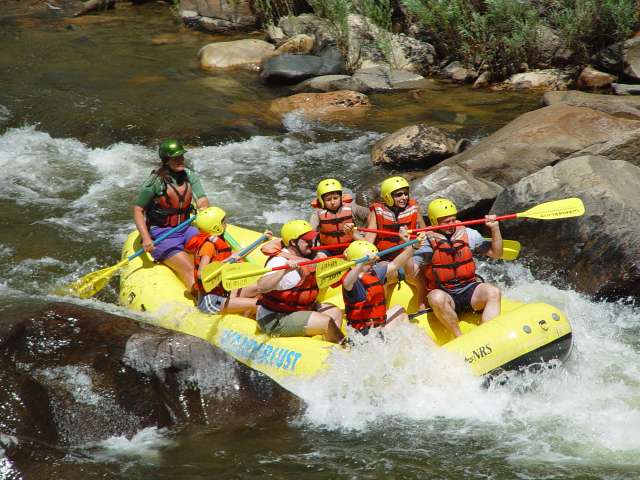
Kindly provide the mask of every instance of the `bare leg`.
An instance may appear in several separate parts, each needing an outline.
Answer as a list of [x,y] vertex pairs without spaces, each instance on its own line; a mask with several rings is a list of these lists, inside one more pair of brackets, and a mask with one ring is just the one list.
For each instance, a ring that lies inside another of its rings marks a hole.
[[229,298],[224,307],[220,313],[228,314],[229,313],[239,313],[245,316],[255,317],[255,313],[257,308],[256,301],[257,303],[257,298],[243,298],[238,296]]
[[476,287],[471,298],[471,307],[476,311],[483,311],[482,318],[482,324],[489,321],[501,314],[501,293],[498,287],[488,283],[482,283]]
[[451,296],[442,290],[431,290],[427,296],[428,301],[437,319],[457,337],[462,335],[458,322],[458,318],[455,309],[455,305]]
[[258,297],[260,293],[257,284],[253,284],[238,290],[238,296],[245,298],[251,298]]
[[180,252],[164,260],[163,263],[173,270],[190,292],[194,283],[194,266],[193,257],[185,252]]
[[340,329],[336,325],[335,321],[330,316],[317,312],[312,312],[309,318],[309,320],[305,328],[305,336],[323,335],[328,342],[339,343],[344,337]]
[[341,309],[336,306],[332,304],[326,303],[328,304],[321,304],[317,311],[331,317],[338,328],[340,329],[342,326],[343,313]]

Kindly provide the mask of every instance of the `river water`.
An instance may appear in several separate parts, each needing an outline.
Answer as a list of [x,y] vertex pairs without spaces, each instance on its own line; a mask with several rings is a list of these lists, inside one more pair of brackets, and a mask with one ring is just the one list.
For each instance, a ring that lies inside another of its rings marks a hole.
[[[232,222],[257,229],[277,228],[287,220],[306,216],[317,180],[330,175],[339,177],[356,192],[383,179],[389,173],[370,166],[369,147],[384,133],[421,120],[476,140],[537,105],[537,96],[489,93],[433,82],[420,94],[373,95],[374,109],[365,116],[338,123],[311,122],[293,114],[281,120],[267,114],[269,101],[287,91],[263,87],[252,72],[206,75],[197,69],[196,51],[213,37],[182,30],[165,5],[121,6],[116,11],[70,23],[62,11],[39,5],[33,11],[3,3],[0,7],[0,157],[0,259],[0,322],[10,323],[13,317],[58,300],[46,294],[58,285],[118,261],[121,244],[133,226],[129,207],[142,180],[156,164],[155,144],[167,134],[184,138],[190,146],[188,159],[201,176],[212,203],[225,207]],[[624,303],[599,303],[573,291],[551,273],[531,272],[525,263],[483,264],[481,273],[499,284],[510,298],[555,304],[567,314],[574,329],[575,347],[570,362],[564,367],[513,379],[507,384],[486,389],[457,360],[425,346],[408,328],[395,331],[385,343],[370,338],[348,355],[337,353],[327,377],[291,386],[308,404],[302,414],[288,422],[255,424],[231,432],[199,427],[142,430],[132,438],[111,437],[100,443],[77,445],[87,462],[87,471],[109,471],[112,478],[174,479],[263,477],[330,478],[624,479],[640,477],[640,310]],[[127,315],[116,303],[114,284],[83,305]]]

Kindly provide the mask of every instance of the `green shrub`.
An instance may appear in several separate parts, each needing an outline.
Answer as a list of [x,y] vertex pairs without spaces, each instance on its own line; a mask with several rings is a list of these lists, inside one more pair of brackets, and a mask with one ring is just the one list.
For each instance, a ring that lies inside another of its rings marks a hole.
[[638,2],[634,0],[559,0],[553,8],[548,18],[552,26],[557,29],[568,48],[574,52],[576,63],[588,63],[590,56],[605,47],[625,39],[632,33],[638,21]]

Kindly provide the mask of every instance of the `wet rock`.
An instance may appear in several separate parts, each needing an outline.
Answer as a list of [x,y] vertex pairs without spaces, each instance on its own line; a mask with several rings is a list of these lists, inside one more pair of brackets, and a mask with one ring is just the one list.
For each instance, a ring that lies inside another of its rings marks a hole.
[[464,69],[464,65],[459,61],[455,61],[448,63],[446,66],[441,69],[441,73],[446,76],[450,78],[453,72],[459,69]]
[[548,106],[562,103],[579,107],[586,107],[620,117],[627,118],[640,119],[640,98],[626,97],[618,97],[610,95],[598,94],[570,90],[568,91],[558,91],[546,92],[543,96],[543,104]]
[[212,32],[223,33],[232,30],[245,29],[256,26],[257,20],[252,8],[250,0],[180,0],[179,8],[182,17],[188,25],[193,26],[193,16],[186,17],[182,12],[195,12],[199,18],[198,21],[200,26],[204,29]]
[[608,87],[613,83],[617,81],[617,76],[603,72],[602,72],[590,66],[586,66],[581,72],[577,80],[577,85],[579,88],[587,90],[600,89]]
[[201,68],[205,70],[211,70],[242,67],[244,68],[259,69],[265,59],[273,55],[275,48],[272,44],[261,40],[253,39],[245,39],[236,41],[212,43],[201,48],[198,54]]
[[420,203],[425,206],[434,199],[443,197],[450,199],[456,204],[461,218],[477,218],[488,212],[494,200],[503,190],[501,186],[493,182],[477,178],[457,165],[440,167],[428,174],[411,181],[411,191],[413,196],[420,199]]
[[630,295],[640,298],[640,201],[640,197],[637,193],[640,182],[640,167],[621,161],[613,161],[603,157],[586,155],[565,160],[554,166],[547,167],[525,178],[504,190],[498,197],[492,209],[492,213],[499,214],[525,210],[531,206],[546,201],[575,196],[583,200],[586,212],[583,217],[543,222],[509,222],[504,224],[504,235],[522,240],[526,249],[540,256],[551,258],[556,265],[564,266],[568,280],[580,291],[611,298]]
[[567,88],[570,83],[570,78],[567,74],[556,69],[548,69],[546,70],[532,70],[527,72],[514,74],[503,84],[506,88],[516,90],[536,89],[541,90],[563,90]]
[[411,72],[390,69],[385,67],[374,67],[370,68],[360,69],[354,72],[352,79],[356,86],[359,85],[367,92],[388,92],[415,88],[415,83],[425,79],[422,76]]
[[453,155],[457,141],[446,132],[436,127],[420,124],[412,126],[405,127],[377,141],[371,151],[371,158],[374,165],[380,165],[388,167],[405,167],[428,168]]
[[338,49],[334,47],[330,47],[321,52],[319,55],[296,55],[286,54],[271,58],[265,61],[261,77],[266,83],[285,84],[292,84],[300,82],[311,77],[334,74],[343,74],[345,68],[344,61]]
[[278,46],[275,52],[276,55],[289,54],[306,54],[312,51],[314,44],[314,40],[311,36],[303,34],[299,34],[288,39]]
[[523,114],[493,134],[466,151],[444,161],[443,165],[458,165],[477,177],[506,186],[512,184],[546,166],[552,165],[576,152],[595,144],[610,141],[640,127],[639,121],[618,118],[589,108],[577,107],[560,103]]
[[334,92],[324,93],[302,93],[287,97],[276,99],[271,104],[271,111],[278,114],[283,114],[292,111],[298,110],[304,112],[306,116],[316,117],[320,117],[336,113],[358,112],[368,108],[372,105],[367,96],[361,93],[357,92],[343,90]]
[[623,42],[614,44],[604,49],[596,54],[593,59],[596,64],[605,70],[621,76],[626,79],[635,82],[640,81],[640,37],[634,37]]
[[491,72],[487,71],[482,72],[475,81],[473,85],[473,89],[485,88],[489,86],[491,79]]
[[[352,78],[350,75],[325,75],[308,79],[296,85],[291,89],[295,92],[304,92],[311,93],[328,92],[338,90],[351,90],[363,92],[360,88],[350,88],[345,87]],[[361,88],[365,88],[367,87],[361,84]]]
[[615,95],[640,95],[640,85],[632,85],[617,83],[612,83],[611,86],[614,91]]

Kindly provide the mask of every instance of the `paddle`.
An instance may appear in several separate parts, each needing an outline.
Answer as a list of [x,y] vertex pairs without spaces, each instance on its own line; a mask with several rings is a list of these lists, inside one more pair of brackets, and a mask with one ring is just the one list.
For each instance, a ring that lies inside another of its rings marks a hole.
[[[565,199],[547,202],[538,205],[524,212],[509,214],[496,217],[495,221],[500,221],[521,218],[526,218],[542,220],[551,220],[575,217],[583,215],[585,211],[583,203],[579,198],[568,198]],[[421,232],[465,226],[485,223],[486,219],[478,219],[442,225],[438,225],[410,230],[411,233]],[[399,232],[358,227],[357,230],[391,236],[397,236]]]
[[266,234],[262,234],[259,238],[243,249],[238,253],[237,257],[230,257],[221,262],[219,261],[212,262],[205,267],[202,272],[201,280],[206,292],[208,292],[218,286],[221,281],[222,277],[221,275],[223,270],[228,264],[236,262],[250,253],[259,245],[269,238]]
[[[104,288],[114,274],[134,259],[141,255],[145,252],[144,248],[140,248],[136,252],[112,266],[87,274],[76,281],[58,289],[54,293],[61,296],[69,294],[82,298],[89,298]],[[195,220],[196,216],[193,216],[163,234],[153,241],[154,246],[176,232],[184,229]]]
[[[318,266],[316,270],[316,278],[318,286],[321,289],[325,288],[334,284],[340,280],[341,273],[355,265],[368,261],[370,257],[364,256],[352,261],[346,261],[343,256],[337,256],[337,258]],[[375,256],[381,257],[402,249],[410,245],[420,242],[420,239],[414,239],[379,252]]]
[[[236,289],[243,288],[256,282],[266,273],[274,271],[290,269],[289,265],[285,265],[269,268],[257,268],[253,265],[244,263],[238,263],[226,266],[222,273],[222,282],[224,287],[228,292]],[[303,266],[328,261],[326,260],[335,259],[343,255],[325,257],[300,263],[298,266]]]

